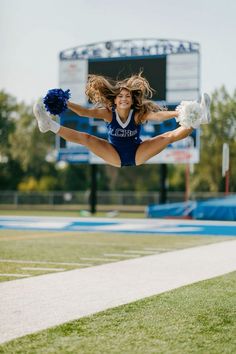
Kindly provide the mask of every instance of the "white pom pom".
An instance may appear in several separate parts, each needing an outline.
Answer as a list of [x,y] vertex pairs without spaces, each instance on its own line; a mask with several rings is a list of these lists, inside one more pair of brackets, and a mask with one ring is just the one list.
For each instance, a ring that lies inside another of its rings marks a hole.
[[185,127],[186,128],[198,128],[200,124],[201,114],[201,108],[199,103],[195,101],[182,101],[179,106],[176,107],[176,111],[179,113],[177,118],[176,116],[176,120],[180,125]]

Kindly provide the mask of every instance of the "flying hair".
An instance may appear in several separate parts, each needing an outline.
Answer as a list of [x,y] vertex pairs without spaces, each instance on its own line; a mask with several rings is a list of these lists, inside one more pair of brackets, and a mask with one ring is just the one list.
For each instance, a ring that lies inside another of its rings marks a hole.
[[122,89],[126,89],[132,94],[133,104],[132,108],[136,110],[138,114],[138,123],[141,124],[145,122],[145,114],[149,112],[156,112],[165,109],[154,102],[151,99],[154,90],[150,86],[149,82],[142,76],[142,73],[138,73],[140,74],[133,75],[125,79],[116,81],[106,77],[99,75],[89,75],[88,81],[87,83],[85,92],[91,102],[95,104],[100,107],[104,107],[110,110],[115,106],[114,99],[115,101],[116,96],[120,93]]

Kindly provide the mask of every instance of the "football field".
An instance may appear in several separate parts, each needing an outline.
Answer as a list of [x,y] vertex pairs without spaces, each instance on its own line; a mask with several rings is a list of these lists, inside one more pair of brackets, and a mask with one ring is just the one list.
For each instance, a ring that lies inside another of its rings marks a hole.
[[[53,293],[53,281],[58,279],[62,290],[61,294],[73,292],[68,298],[61,296],[67,307],[78,302],[81,306],[87,298],[88,311],[83,315],[71,316],[65,320],[34,328],[31,321],[27,318],[29,328],[24,332],[24,323],[8,327],[4,325],[6,339],[0,347],[0,353],[74,353],[129,353],[170,352],[172,348],[183,353],[196,352],[202,346],[206,352],[219,353],[213,350],[217,341],[223,343],[218,347],[222,350],[225,341],[225,348],[232,350],[234,341],[232,333],[235,329],[235,321],[233,315],[233,299],[230,295],[236,290],[235,273],[228,274],[211,280],[207,279],[236,270],[233,266],[227,268],[227,257],[223,259],[223,248],[235,243],[235,223],[213,223],[182,220],[122,219],[92,218],[18,217],[2,216],[0,220],[0,279],[2,283],[2,291],[12,284],[11,296],[6,296],[9,312],[5,313],[17,323],[17,307],[19,312],[19,321],[23,319],[20,306],[26,317],[31,301],[26,297],[35,291],[38,297],[40,286],[44,297],[34,303],[35,312],[31,315],[36,318],[37,302],[42,309],[38,314],[43,314],[44,303],[60,316],[63,309]],[[105,307],[95,310],[89,299],[101,299],[106,301]],[[13,305],[14,291],[19,295],[23,288],[28,289],[25,297],[18,296],[18,304]],[[158,292],[157,287],[166,286],[165,271],[169,269],[169,286]],[[112,291],[117,285],[116,296],[121,297],[117,303],[112,297]],[[132,265],[137,272],[131,274],[131,279],[126,278]],[[161,268],[162,257],[167,257],[166,265]],[[124,281],[128,286],[120,296]],[[84,281],[80,277],[82,272],[87,272]],[[47,276],[53,277],[46,288]],[[181,271],[173,278],[179,264]],[[183,282],[183,277],[191,277],[187,282]],[[80,284],[85,292],[82,299]],[[199,259],[196,253],[202,247]],[[180,266],[186,255],[187,262]],[[89,280],[95,270],[96,277]],[[218,251],[208,248],[203,247],[217,247]],[[69,279],[76,279],[78,288],[74,288],[76,282]],[[107,269],[111,271],[104,280]],[[35,334],[31,334],[41,329],[45,330]],[[211,261],[216,263],[208,264],[208,256]],[[102,295],[100,286],[107,296]],[[210,331],[211,323],[216,325]],[[191,272],[191,267],[195,262],[195,267]],[[212,265],[213,273],[208,273]],[[86,288],[91,290],[86,294]],[[220,273],[221,263],[223,271]],[[174,342],[172,330],[175,334]],[[142,277],[146,280],[143,284]]]

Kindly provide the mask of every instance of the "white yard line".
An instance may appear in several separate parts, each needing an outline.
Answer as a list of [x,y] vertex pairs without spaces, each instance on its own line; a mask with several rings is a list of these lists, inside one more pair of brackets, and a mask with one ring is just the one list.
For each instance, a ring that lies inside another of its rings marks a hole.
[[145,248],[143,249],[147,251],[160,252],[166,252],[171,251],[171,249],[163,248]]
[[20,277],[18,278],[25,277],[30,277],[30,274],[18,274],[4,273],[5,274],[0,274],[0,277]]
[[95,267],[79,269],[64,272],[45,275],[0,283],[0,311],[1,315],[0,330],[0,342],[2,343],[21,336],[74,320],[111,308],[174,289],[179,287],[225,274],[236,270],[236,240],[180,250],[101,265]]
[[31,264],[51,264],[60,265],[77,266],[90,266],[93,264],[83,263],[77,263],[61,262],[57,262],[43,261],[25,260],[16,260],[0,259],[0,263],[8,263]]
[[105,257],[115,257],[120,258],[118,257],[127,258],[131,258],[140,257],[140,256],[139,254],[131,255],[125,254],[121,253],[123,254],[119,254],[113,253],[115,254],[104,254]]
[[114,259],[110,258],[100,258],[86,257],[80,257],[80,260],[96,261],[103,261],[101,262],[105,261],[103,262],[110,261],[114,261]]
[[137,254],[144,254],[146,255],[155,253],[154,251],[146,250],[125,250],[124,253],[127,253],[134,254],[132,253]]
[[54,272],[61,271],[65,271],[65,269],[61,268],[51,268],[35,267],[23,267],[20,269],[25,270],[29,270],[44,271],[56,271]]

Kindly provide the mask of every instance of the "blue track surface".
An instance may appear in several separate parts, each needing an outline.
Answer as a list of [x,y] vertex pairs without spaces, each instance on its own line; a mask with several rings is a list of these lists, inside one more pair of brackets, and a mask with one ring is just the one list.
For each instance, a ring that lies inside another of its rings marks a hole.
[[236,236],[236,222],[199,221],[193,220],[148,219],[112,219],[114,220],[103,218],[71,218],[49,217],[12,217],[0,217],[0,230],[12,229],[17,230],[31,230],[54,231],[62,231],[105,232],[114,232],[142,234],[154,234],[158,235],[162,234],[193,235],[230,236]]

